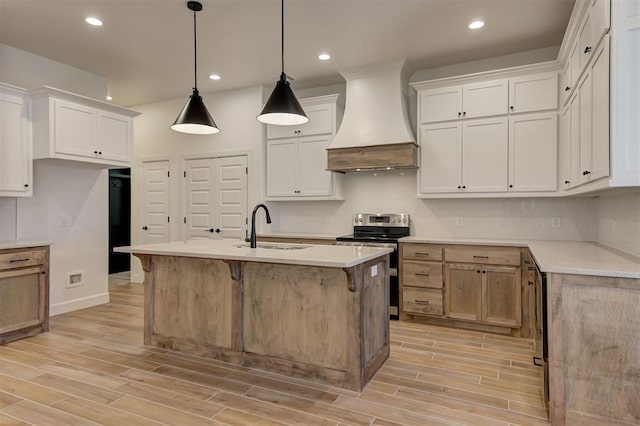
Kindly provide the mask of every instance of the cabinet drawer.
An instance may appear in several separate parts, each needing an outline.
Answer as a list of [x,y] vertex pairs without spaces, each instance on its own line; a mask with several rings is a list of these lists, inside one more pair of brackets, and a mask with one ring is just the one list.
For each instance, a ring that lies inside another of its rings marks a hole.
[[46,256],[46,250],[28,250],[9,253],[0,254],[0,270],[10,269],[44,264]]
[[442,291],[410,287],[403,287],[403,312],[436,315],[443,315],[443,302]]
[[442,263],[438,262],[429,262],[405,260],[402,264],[402,272],[403,286],[409,286],[424,287],[442,289],[443,285],[442,272]]
[[445,258],[447,262],[479,263],[484,264],[511,265],[520,266],[520,249],[515,248],[483,247],[454,247],[445,249]]
[[443,246],[439,245],[430,244],[408,243],[402,243],[402,255],[403,259],[416,259],[425,260],[442,261],[443,257]]

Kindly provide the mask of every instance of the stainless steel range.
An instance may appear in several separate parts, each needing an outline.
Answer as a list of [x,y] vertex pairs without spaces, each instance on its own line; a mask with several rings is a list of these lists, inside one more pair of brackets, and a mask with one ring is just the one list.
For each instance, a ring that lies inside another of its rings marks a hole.
[[399,319],[399,288],[397,267],[398,263],[398,239],[410,235],[410,219],[409,214],[380,214],[358,213],[353,215],[353,234],[337,238],[337,245],[344,245],[386,247],[395,249],[390,255],[390,271],[389,275],[390,279],[390,299],[389,313],[391,319]]

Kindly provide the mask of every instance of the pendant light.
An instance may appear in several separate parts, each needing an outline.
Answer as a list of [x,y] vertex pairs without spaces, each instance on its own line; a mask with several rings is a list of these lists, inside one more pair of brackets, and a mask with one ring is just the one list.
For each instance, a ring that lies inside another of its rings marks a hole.
[[276,86],[257,119],[261,122],[274,125],[296,125],[303,124],[309,121],[302,107],[291,89],[284,70],[284,0],[281,0],[281,58],[282,70],[279,81],[277,81]]
[[188,9],[193,11],[194,27],[194,82],[193,93],[171,127],[175,131],[192,134],[214,134],[219,132],[218,127],[209,113],[197,89],[197,55],[196,32],[196,12],[203,10],[202,4],[196,1],[188,1],[187,4]]

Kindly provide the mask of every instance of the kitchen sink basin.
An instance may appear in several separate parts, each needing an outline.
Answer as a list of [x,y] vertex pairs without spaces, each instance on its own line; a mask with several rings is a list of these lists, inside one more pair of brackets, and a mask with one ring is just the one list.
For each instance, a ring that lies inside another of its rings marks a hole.
[[[308,248],[310,246],[295,244],[296,245],[278,244],[270,244],[258,243],[257,248],[267,249],[282,250],[296,250]],[[237,248],[249,248],[251,244],[247,243],[245,244],[236,245]]]

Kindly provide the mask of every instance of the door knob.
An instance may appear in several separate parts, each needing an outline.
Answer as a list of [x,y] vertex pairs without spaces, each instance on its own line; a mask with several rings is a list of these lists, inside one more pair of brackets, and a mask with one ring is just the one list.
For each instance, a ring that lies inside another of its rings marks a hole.
[[146,231],[147,229],[148,231],[148,226],[143,226],[142,229]]

